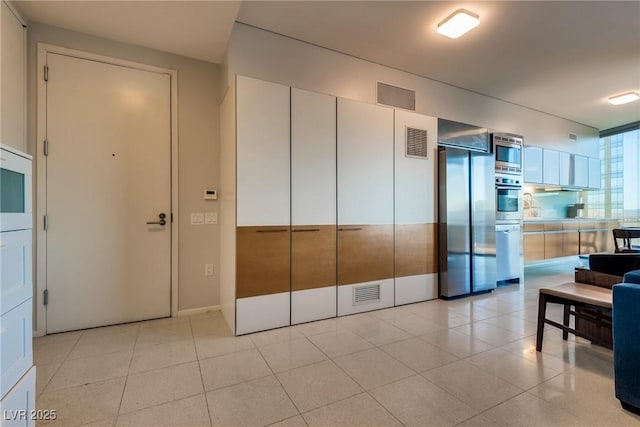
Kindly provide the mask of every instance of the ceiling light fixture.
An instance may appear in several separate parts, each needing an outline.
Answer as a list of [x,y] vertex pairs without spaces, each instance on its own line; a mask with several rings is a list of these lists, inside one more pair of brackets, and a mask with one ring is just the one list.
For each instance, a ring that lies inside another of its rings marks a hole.
[[437,32],[450,38],[455,39],[463,35],[474,28],[479,25],[479,15],[464,9],[458,9],[438,24]]
[[635,101],[639,99],[640,99],[640,95],[638,93],[634,92],[628,92],[626,93],[610,97],[608,102],[614,105],[619,105],[624,104]]

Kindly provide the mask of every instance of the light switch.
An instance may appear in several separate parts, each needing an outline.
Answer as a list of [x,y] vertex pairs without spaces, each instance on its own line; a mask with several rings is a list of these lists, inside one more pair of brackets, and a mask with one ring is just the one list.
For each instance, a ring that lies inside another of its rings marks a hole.
[[191,225],[203,225],[204,223],[204,214],[202,213],[191,213]]
[[205,264],[205,276],[213,276],[214,274],[214,265],[212,264]]
[[206,212],[205,215],[205,224],[217,224],[217,213],[215,212]]

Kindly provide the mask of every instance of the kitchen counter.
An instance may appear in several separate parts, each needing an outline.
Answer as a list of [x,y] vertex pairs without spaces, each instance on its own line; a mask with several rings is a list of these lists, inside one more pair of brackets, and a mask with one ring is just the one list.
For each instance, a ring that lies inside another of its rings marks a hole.
[[555,219],[547,218],[525,218],[523,223],[546,223],[544,222],[553,223],[565,223],[592,222],[618,222],[619,220],[611,218],[559,218]]

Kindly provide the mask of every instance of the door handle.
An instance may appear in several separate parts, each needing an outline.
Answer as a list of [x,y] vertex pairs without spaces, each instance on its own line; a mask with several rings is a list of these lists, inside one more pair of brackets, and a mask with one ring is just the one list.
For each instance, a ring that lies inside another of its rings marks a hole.
[[360,231],[363,229],[360,227],[355,227],[353,228],[340,228],[337,230],[342,231]]
[[158,225],[165,226],[166,224],[166,219],[165,221],[166,215],[165,213],[161,213],[157,216],[159,216],[159,221],[156,221],[146,222],[147,225]]

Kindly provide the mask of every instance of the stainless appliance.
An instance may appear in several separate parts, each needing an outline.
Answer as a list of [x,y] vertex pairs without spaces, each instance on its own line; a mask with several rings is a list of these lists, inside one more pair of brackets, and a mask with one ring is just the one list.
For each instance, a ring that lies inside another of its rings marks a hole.
[[[442,125],[439,120],[439,167],[438,171],[439,193],[439,296],[446,299],[481,292],[489,291],[496,288],[496,250],[495,241],[496,207],[494,179],[494,159],[491,153],[473,150],[481,145],[478,136],[471,141],[470,148],[464,148],[464,138],[458,138],[454,147],[442,145],[448,142],[447,124]],[[483,134],[481,129],[476,135]],[[488,142],[488,132],[485,137]],[[472,133],[471,129],[465,130]]]
[[500,223],[496,224],[496,253],[497,267],[496,279],[498,284],[519,283],[523,275],[523,241],[522,224],[518,222]]
[[522,177],[513,175],[500,175],[496,174],[495,179],[496,205],[496,221],[521,221],[523,217],[523,205],[522,182]]
[[495,158],[495,167],[496,173],[522,175],[523,143],[523,137],[506,133],[492,133],[493,151]]

